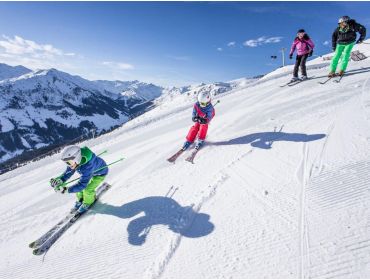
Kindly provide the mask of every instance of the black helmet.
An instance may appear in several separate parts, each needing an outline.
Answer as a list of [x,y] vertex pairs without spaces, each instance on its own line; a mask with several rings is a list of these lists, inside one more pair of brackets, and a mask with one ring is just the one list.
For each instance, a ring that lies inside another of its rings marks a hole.
[[343,22],[347,22],[351,19],[350,18],[349,16],[341,16],[343,17],[339,18],[338,23],[339,24]]
[[304,29],[300,29],[296,32],[299,33],[305,33],[305,30]]

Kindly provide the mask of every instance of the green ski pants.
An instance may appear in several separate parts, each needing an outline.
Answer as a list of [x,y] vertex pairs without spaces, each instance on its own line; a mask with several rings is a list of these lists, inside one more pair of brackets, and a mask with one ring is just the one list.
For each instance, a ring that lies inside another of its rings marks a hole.
[[102,183],[105,178],[105,176],[95,176],[91,178],[86,188],[84,189],[80,192],[76,193],[77,197],[78,200],[83,202],[84,204],[91,205],[95,200],[95,196],[97,187]]
[[332,72],[336,72],[336,70],[340,57],[343,55],[340,68],[341,71],[345,71],[347,67],[351,52],[352,49],[355,44],[355,42],[347,45],[337,44],[334,56],[332,59],[330,67],[330,71]]

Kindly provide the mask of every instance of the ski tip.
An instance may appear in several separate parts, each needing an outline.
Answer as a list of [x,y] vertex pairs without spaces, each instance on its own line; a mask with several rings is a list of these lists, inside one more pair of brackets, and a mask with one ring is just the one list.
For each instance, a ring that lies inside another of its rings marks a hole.
[[33,242],[29,244],[29,248],[34,248],[35,247],[35,243],[37,242]]
[[43,252],[43,251],[36,249],[34,251],[33,249],[33,253],[32,251],[33,255],[34,255],[38,256],[42,254]]

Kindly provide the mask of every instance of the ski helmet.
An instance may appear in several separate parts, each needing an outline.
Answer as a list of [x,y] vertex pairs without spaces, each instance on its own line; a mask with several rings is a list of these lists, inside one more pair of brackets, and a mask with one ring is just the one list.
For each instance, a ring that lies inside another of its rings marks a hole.
[[211,102],[211,98],[210,93],[204,92],[202,92],[198,94],[198,98],[197,98],[199,103],[201,107],[205,107]]
[[82,158],[81,153],[81,148],[75,145],[70,145],[72,146],[68,146],[63,150],[61,158],[64,161],[69,164],[71,162],[75,162],[78,164],[80,163]]
[[338,23],[339,24],[344,22],[347,23],[350,19],[350,17],[348,16],[341,16],[343,17],[339,18]]
[[296,32],[299,33],[305,33],[305,30],[304,29],[300,29]]

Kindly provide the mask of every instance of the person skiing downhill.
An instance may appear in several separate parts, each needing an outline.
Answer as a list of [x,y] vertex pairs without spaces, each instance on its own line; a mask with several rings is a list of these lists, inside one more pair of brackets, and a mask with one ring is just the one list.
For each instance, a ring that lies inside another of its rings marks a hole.
[[[331,78],[337,75],[336,71],[339,59],[343,55],[339,73],[338,72],[339,77],[343,75],[347,67],[351,52],[352,49],[355,44],[359,44],[363,42],[366,36],[366,28],[362,25],[358,23],[354,20],[347,16],[344,16],[338,19],[338,27],[334,31],[332,35],[332,48],[335,53],[332,59],[330,67],[330,71],[327,77]],[[361,37],[356,41],[357,32],[359,32]]]
[[290,52],[289,57],[291,60],[293,58],[293,54],[296,49],[297,53],[294,69],[293,72],[293,77],[291,81],[292,82],[299,80],[298,75],[299,66],[301,68],[301,72],[302,76],[301,79],[303,80],[307,79],[306,62],[307,58],[312,56],[314,47],[315,46],[313,42],[310,38],[306,33],[304,29],[300,29],[299,31],[298,29],[297,35],[292,44]]
[[197,101],[194,105],[192,115],[192,121],[196,123],[191,127],[186,137],[186,141],[183,146],[181,150],[186,150],[195,140],[198,134],[198,141],[195,147],[198,151],[203,145],[207,134],[209,124],[215,115],[214,107],[211,102],[211,97],[210,93],[202,92],[197,95]]
[[[59,177],[50,179],[50,184],[56,192],[65,193],[76,193],[77,200],[72,211],[76,211],[81,214],[88,210],[91,204],[93,204],[96,198],[95,196],[97,187],[102,183],[108,173],[108,169],[107,165],[103,159],[97,156],[87,147],[81,148],[75,145],[65,147],[60,158],[68,165],[64,173]],[[76,171],[81,174],[79,181],[74,185],[67,187],[65,183]]]

